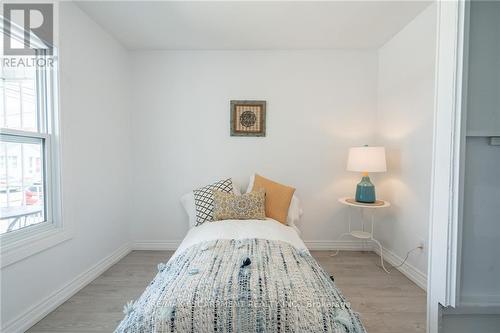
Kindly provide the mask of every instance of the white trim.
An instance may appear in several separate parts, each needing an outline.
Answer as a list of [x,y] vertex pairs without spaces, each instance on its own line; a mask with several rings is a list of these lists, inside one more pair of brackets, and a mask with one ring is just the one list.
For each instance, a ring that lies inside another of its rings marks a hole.
[[462,50],[461,46],[460,21],[461,7],[458,2],[439,2],[438,52],[437,59],[438,66],[436,88],[436,102],[434,132],[433,163],[431,198],[430,231],[431,239],[430,273],[432,284],[429,289],[433,297],[433,302],[439,301],[443,306],[455,306],[456,300],[457,257],[458,209],[458,190],[460,140],[461,102],[462,98],[461,87],[461,77],[462,69],[461,56]]
[[[400,271],[404,275],[418,286],[425,291],[427,287],[427,275],[414,266],[406,262],[400,267],[395,268]],[[384,254],[384,260],[394,266],[400,265],[404,259],[400,257],[396,254],[390,250],[383,248]],[[380,251],[378,246],[373,246],[374,252],[380,256]]]
[[43,225],[36,225],[25,230],[19,230],[19,236],[26,231],[26,237],[24,237],[20,240],[13,242],[2,244],[0,255],[0,268],[3,268],[40,252],[55,246],[72,238],[74,234],[73,228],[60,228],[56,227],[52,224],[43,223]]
[[140,240],[134,242],[132,248],[134,250],[141,250],[164,251],[175,251],[179,246],[181,242],[181,240],[167,240],[163,241],[149,240]]
[[[76,277],[64,286],[37,304],[33,306],[17,317],[7,323],[2,327],[1,331],[7,333],[11,333],[23,332],[27,330],[99,276],[133,250],[175,250],[180,244],[181,240],[155,241],[142,240],[134,243],[132,247],[128,242],[120,247],[105,258]],[[360,241],[319,241],[305,241],[306,246],[311,250],[332,250],[357,251],[362,250],[371,251],[374,249],[370,241],[365,244]],[[426,284],[426,275],[411,265],[406,263],[402,267],[398,268],[401,272],[420,287],[424,289]],[[384,256],[391,265],[397,265],[403,260],[391,251],[384,249]]]
[[[37,85],[46,92],[40,96],[37,92],[37,97],[42,97],[40,109],[39,120],[43,120],[37,132],[31,132],[22,130],[2,129],[2,135],[32,138],[39,138],[43,140],[43,149],[45,205],[45,222],[22,229],[0,235],[0,267],[4,267],[52,247],[73,237],[74,227],[71,219],[62,220],[62,190],[61,145],[59,122],[60,114],[58,107],[60,97],[58,76],[60,64],[57,60],[57,49],[54,47],[54,67],[41,69],[37,73]],[[58,3],[53,3],[55,9]],[[58,16],[54,16],[56,22]]]
[[[312,251],[317,250],[334,251],[332,250],[351,251],[368,251],[373,252],[380,256],[380,248],[370,241],[363,242],[354,240],[350,241],[337,241],[304,241],[308,249]],[[427,287],[427,275],[414,266],[406,262],[402,266],[395,268],[399,271],[419,287],[425,291]],[[383,248],[384,256],[384,260],[393,266],[399,265],[405,260],[387,248]]]
[[373,249],[372,243],[368,241],[350,240],[332,240],[334,241],[324,240],[319,241],[317,240],[304,241],[307,248],[311,251],[331,251],[335,250],[346,251],[372,251]]
[[[380,256],[380,248],[370,241],[363,242],[354,240],[350,241],[340,241],[336,240],[334,241],[304,241],[304,242],[310,251],[318,250],[333,251],[333,250],[350,251],[368,251],[373,252]],[[414,266],[406,262],[402,266],[395,268],[398,270],[409,279],[422,289],[426,291],[427,283],[427,275]],[[405,260],[387,248],[383,248],[384,256],[384,260],[393,266],[399,265]]]
[[45,140],[49,138],[49,135],[45,133],[37,132],[32,132],[21,130],[10,129],[6,128],[2,128],[0,135],[8,137],[10,136],[12,137],[16,137],[15,140],[9,142],[25,143],[29,143],[38,142],[36,141],[30,141],[29,138],[45,139]]
[[61,288],[53,293],[42,301],[26,310],[26,311],[4,325],[0,330],[5,333],[11,333],[23,332],[27,330],[83,288],[128,254],[131,250],[130,244],[126,243],[113,252],[109,255],[87,270],[83,272]]
[[461,66],[457,71],[458,78],[461,84],[461,97],[460,111],[457,120],[456,128],[460,129],[460,133],[457,133],[458,137],[457,147],[458,151],[457,159],[458,167],[458,174],[455,180],[457,189],[456,195],[457,199],[456,220],[456,239],[455,243],[456,251],[456,273],[454,289],[455,301],[455,306],[459,306],[461,295],[462,248],[463,230],[464,201],[465,185],[465,167],[466,145],[467,119],[468,92],[469,54],[470,15],[470,3],[466,2],[463,8],[462,21],[462,33],[463,35],[460,47],[462,51],[462,57],[460,62]]
[[460,259],[459,243],[460,231],[459,190],[461,139],[462,86],[465,12],[465,1],[439,1],[438,6],[437,17],[436,66],[434,120],[434,130],[430,210],[429,233],[429,249],[427,311],[427,332],[432,333],[438,332],[440,317],[440,304],[444,306],[455,306],[459,297],[458,292],[459,263]]
[[[368,242],[364,245],[359,241],[354,241],[343,240],[339,241],[319,240],[313,240],[309,241],[303,241],[309,250],[338,250],[336,249],[347,251],[372,251],[372,245]],[[133,250],[167,250],[172,251],[177,249],[181,243],[182,240],[139,240],[134,242],[133,247],[132,245]]]
[[[347,251],[367,251],[374,252],[380,256],[380,252],[377,246],[374,247],[372,241],[346,240],[305,240],[304,242],[307,248],[311,251],[332,251],[336,250]],[[181,243],[181,240],[167,240],[163,241],[153,240],[140,240],[133,243],[132,250],[139,250],[166,251],[175,251]],[[412,265],[406,262],[403,266],[397,268],[400,272],[422,289],[426,291],[427,281],[427,275]],[[384,259],[393,266],[399,265],[404,259],[384,247]]]
[[[309,241],[303,241],[309,250],[338,250],[336,249],[347,251],[372,251],[372,245],[368,242],[364,245],[359,241],[348,241],[340,240],[342,241],[314,240]],[[162,241],[156,240],[139,240],[134,242],[133,247],[132,245],[133,250],[140,250],[175,251],[181,243],[181,240],[166,240]]]

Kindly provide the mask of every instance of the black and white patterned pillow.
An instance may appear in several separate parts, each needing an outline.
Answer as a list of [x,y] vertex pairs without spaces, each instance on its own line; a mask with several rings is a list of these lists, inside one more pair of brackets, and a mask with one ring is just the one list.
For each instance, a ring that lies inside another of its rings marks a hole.
[[196,214],[196,222],[195,226],[199,226],[205,222],[213,221],[214,199],[213,191],[215,190],[228,193],[233,193],[233,185],[232,180],[230,177],[229,179],[223,180],[217,182],[198,189],[193,191],[194,195]]

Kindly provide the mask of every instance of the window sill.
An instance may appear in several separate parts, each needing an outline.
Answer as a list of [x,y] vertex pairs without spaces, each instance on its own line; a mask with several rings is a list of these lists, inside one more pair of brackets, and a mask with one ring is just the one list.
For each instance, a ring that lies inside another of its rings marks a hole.
[[73,236],[73,231],[68,228],[58,227],[49,224],[49,225],[38,226],[25,231],[21,230],[20,229],[18,238],[16,234],[8,235],[3,235],[0,239],[0,268],[6,267],[40,252],[55,246],[72,238]]

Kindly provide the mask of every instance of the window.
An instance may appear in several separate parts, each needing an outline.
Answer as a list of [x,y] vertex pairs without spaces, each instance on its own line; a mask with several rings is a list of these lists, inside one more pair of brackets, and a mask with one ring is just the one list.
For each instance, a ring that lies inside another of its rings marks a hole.
[[56,104],[55,64],[50,67],[25,66],[9,67],[2,64],[0,75],[0,232],[3,247],[10,238],[20,240],[13,235],[18,234],[33,236],[29,231],[46,231],[60,226],[59,211],[59,188],[57,137]]
[[[18,25],[12,22],[10,31],[4,29],[4,21],[0,23],[0,38],[10,38],[11,43],[32,50],[28,55],[5,55],[2,41],[0,41],[0,145],[0,258],[0,267],[6,266],[71,238],[74,230],[70,221],[63,222],[61,217],[59,143],[57,104],[58,99],[57,80],[57,49],[53,47],[56,43],[52,40],[49,45],[36,36],[33,31],[26,32]],[[29,44],[24,41],[29,34]]]
[[1,128],[0,141],[0,236],[33,226],[45,224],[53,224],[55,215],[53,203],[57,196],[54,179],[57,175],[55,169],[56,161],[52,160],[58,155],[54,153],[54,104],[52,103],[54,91],[54,74],[51,68],[21,67],[8,68],[3,66],[0,73],[0,124]]

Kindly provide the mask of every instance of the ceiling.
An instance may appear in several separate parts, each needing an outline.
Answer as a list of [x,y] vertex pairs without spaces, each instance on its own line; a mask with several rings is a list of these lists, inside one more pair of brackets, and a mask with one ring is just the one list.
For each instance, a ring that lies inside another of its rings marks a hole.
[[158,49],[173,50],[177,49],[190,50],[209,49],[213,50],[262,49],[289,49],[376,48],[381,46],[399,31],[429,5],[429,1],[396,1],[274,2],[212,2],[108,1],[77,1],[78,6],[127,48],[131,50],[154,50]]

